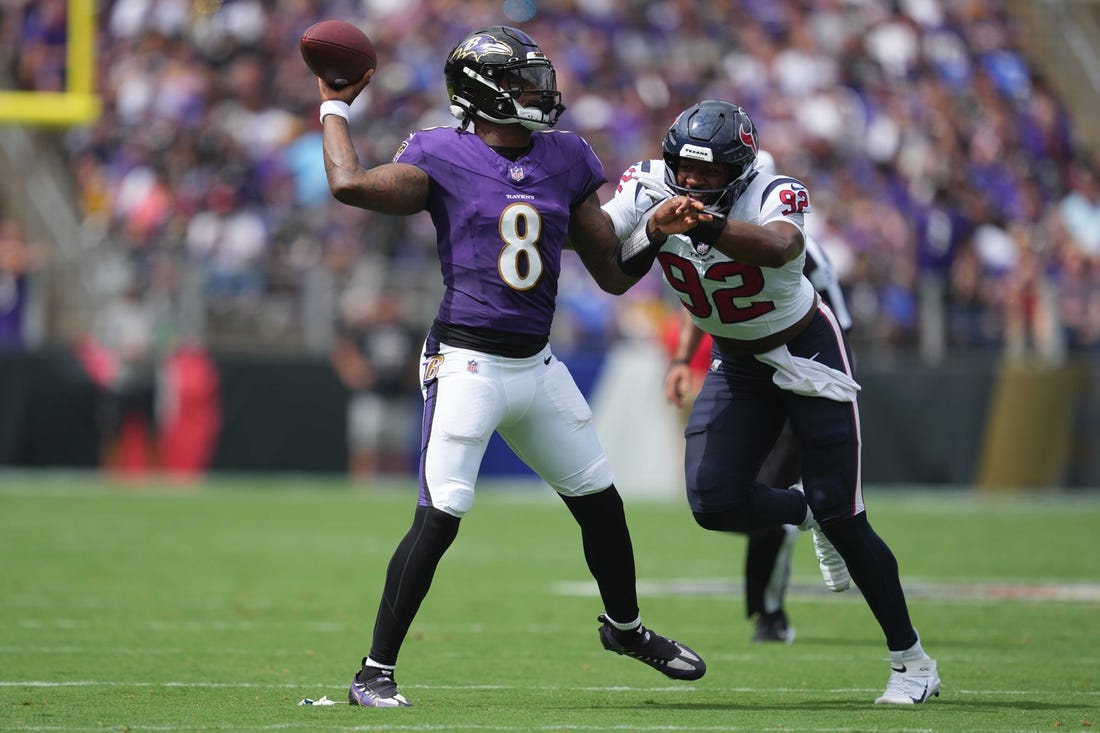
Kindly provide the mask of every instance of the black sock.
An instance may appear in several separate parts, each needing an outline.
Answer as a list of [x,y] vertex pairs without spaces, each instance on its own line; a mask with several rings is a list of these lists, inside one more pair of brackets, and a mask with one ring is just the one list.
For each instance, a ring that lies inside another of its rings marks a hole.
[[392,666],[386,667],[368,666],[364,658],[362,668],[355,674],[355,681],[364,682],[378,677],[383,676],[393,679],[395,670]]
[[636,574],[632,544],[621,498],[613,484],[606,490],[584,496],[562,497],[581,529],[585,558],[591,573],[597,582],[606,613],[618,623],[629,623],[640,616],[636,590]]
[[832,522],[822,528],[828,538],[844,559],[853,580],[864,596],[869,607],[884,632],[889,650],[906,650],[917,642],[917,635],[912,626],[899,576],[896,558],[883,540],[874,532],[864,512],[850,518]]
[[745,561],[745,592],[746,614],[749,618],[765,611],[765,592],[775,568],[778,554],[786,537],[786,533],[781,525],[764,528],[750,532]]
[[392,667],[396,665],[399,651],[420,605],[428,591],[440,560],[457,535],[460,519],[432,507],[417,506],[412,525],[396,549],[388,566],[383,593],[376,618],[370,656],[373,661]]

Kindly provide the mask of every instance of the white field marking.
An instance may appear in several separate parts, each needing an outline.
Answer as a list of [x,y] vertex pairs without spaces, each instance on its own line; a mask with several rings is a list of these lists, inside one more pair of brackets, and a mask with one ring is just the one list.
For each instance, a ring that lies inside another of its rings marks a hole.
[[[649,725],[625,724],[592,726],[572,724],[554,724],[513,726],[481,724],[462,724],[461,730],[498,731],[726,731],[736,733],[742,731],[758,731],[762,733],[790,733],[790,726],[773,727],[726,725],[717,726]],[[138,725],[127,723],[91,727],[69,726],[16,726],[5,729],[12,731],[34,731],[41,732],[122,730],[163,732],[180,731],[225,731],[225,726],[193,726]],[[962,733],[1045,733],[1040,728],[1003,728],[989,729],[970,726],[955,729],[949,728],[892,727],[876,724],[872,729],[878,733],[948,733],[956,730]],[[342,715],[339,725],[339,730],[362,731],[451,731],[455,729],[453,724],[437,725],[432,724],[402,725],[387,723],[378,724],[348,725]],[[315,730],[320,723],[315,718],[307,721],[262,725],[249,725],[248,730]],[[838,727],[803,727],[799,729],[811,733],[854,733],[868,731],[866,725],[858,728]],[[320,710],[324,707],[302,706]],[[384,718],[389,714],[381,713]],[[891,714],[883,710],[884,715]]]
[[[984,579],[941,582],[902,579],[906,597],[910,599],[967,602],[1007,601],[1100,603],[1100,583],[1068,581],[1039,583],[1001,579]],[[638,579],[637,588],[640,594],[659,596],[719,597],[739,597],[743,595],[742,578],[718,578]],[[153,630],[235,630],[260,627],[261,622],[253,621],[171,622],[146,622],[143,627]],[[856,600],[862,597],[857,587],[839,594],[828,591],[821,581],[791,581],[788,592],[792,596],[817,596]],[[599,597],[598,588],[593,580],[562,581],[552,584],[552,592],[558,595],[586,597]],[[87,616],[79,619],[56,619],[46,623],[36,618],[21,619],[18,623],[25,628],[85,628],[91,624]],[[42,597],[11,595],[4,600],[10,606],[45,608],[57,605]],[[305,624],[294,623],[294,627],[316,632],[345,632],[348,625],[331,622],[310,622]],[[86,596],[79,606],[104,609],[130,607]],[[200,604],[204,610],[218,611],[227,605],[211,602]],[[470,623],[465,628],[475,631],[485,629],[484,624]]]
[[[245,631],[263,628],[292,626],[296,629],[317,633],[344,633],[349,628],[348,624],[329,622],[288,622],[270,623],[252,620],[232,621],[213,620],[200,622],[179,622],[145,621],[132,627],[152,631]],[[100,620],[106,621],[112,626],[117,624],[117,619],[63,618],[44,619],[24,617],[13,622],[21,628],[32,629],[84,629],[103,626]],[[0,627],[5,625],[0,621]]]
[[[571,724],[532,726],[477,725],[463,724],[461,730],[494,731],[726,731],[735,733],[741,731],[760,731],[764,733],[789,733],[790,727],[730,726],[708,726],[610,725],[590,726]],[[117,729],[161,732],[182,731],[227,730],[222,726],[147,726],[128,723],[109,725],[102,727],[39,726],[17,726],[6,729],[12,731],[58,732],[63,731],[99,731]],[[389,724],[349,726],[342,722],[338,729],[354,731],[453,731],[454,725],[393,725]],[[249,725],[248,730],[315,730],[318,724],[316,720],[302,723],[289,723],[262,725]],[[939,728],[935,729],[906,727],[898,728],[877,726],[873,729],[878,733],[944,733],[953,729]],[[801,730],[811,733],[854,733],[868,730],[864,727],[856,728],[832,727],[828,728],[802,727]],[[987,729],[967,727],[964,733],[1040,733],[1034,729]]]
[[[802,663],[818,663],[818,661],[832,661],[837,664],[849,663],[858,665],[867,659],[867,655],[857,654],[806,654],[799,651],[798,660]],[[723,663],[750,664],[759,664],[762,657],[770,656],[770,649],[768,654],[710,654],[706,655],[707,664],[713,661],[723,661]],[[1058,665],[1064,667],[1087,667],[1093,669],[1100,667],[1100,657],[1075,657],[1071,659],[1058,659]],[[943,654],[936,652],[936,658],[942,666],[948,664],[955,666],[960,656]],[[881,663],[889,663],[891,657],[880,657]]]
[[[57,654],[61,655],[100,654],[107,652],[111,654],[142,656],[156,655],[177,656],[203,654],[212,656],[251,655],[256,653],[256,649],[224,647],[197,647],[175,648],[151,647],[123,647],[113,644],[92,645],[43,646],[27,645],[0,645],[0,653],[9,654],[23,653],[27,654],[46,655]],[[282,656],[299,658],[307,654],[298,649],[270,649],[263,652],[265,657]]]
[[[22,681],[0,680],[0,687],[53,688],[82,687],[194,688],[205,689],[264,689],[283,688],[287,689],[324,688],[324,684],[259,683],[239,682],[181,682],[173,681],[153,682],[99,681],[94,680],[34,681]],[[402,689],[441,690],[500,691],[532,690],[545,691],[572,689],[594,692],[668,692],[678,694],[697,691],[693,688],[670,685],[652,687],[622,686],[600,686],[582,687],[495,685],[490,684],[478,685],[419,685],[402,683]]]
[[[790,732],[789,727],[770,727],[730,725],[603,725],[596,726],[567,724],[561,725],[477,725],[463,724],[460,730],[467,731],[732,731],[778,731]],[[136,731],[227,731],[227,726],[186,725],[136,725],[129,723],[92,727],[53,725],[17,725],[4,730],[15,731],[98,731],[113,730]],[[339,731],[454,731],[454,725],[348,725],[340,723]],[[278,723],[263,725],[249,725],[249,731],[292,731],[297,730],[316,731],[319,724],[316,720],[304,723]],[[932,733],[932,729],[921,727],[876,727],[875,731],[883,733]],[[816,733],[846,733],[867,730],[854,727],[804,727],[804,731]],[[1032,729],[1011,730],[1001,728],[996,733],[1034,733]],[[967,729],[979,733],[982,729]]]
[[[225,682],[182,682],[176,681],[142,682],[80,680],[50,681],[24,681],[0,680],[0,688],[132,687],[138,688],[227,689],[288,689],[305,690],[325,688],[327,684],[312,684]],[[702,688],[670,685],[644,687],[634,686],[497,685],[431,685],[402,683],[402,689],[456,691],[556,691],[575,690],[587,692],[626,693],[668,693],[679,695],[700,693]],[[713,686],[705,688],[707,693],[767,694],[775,693],[852,694],[877,693],[882,688],[778,687]],[[951,688],[950,695],[997,696],[1017,697],[1062,694],[1054,690],[959,689]],[[1073,695],[1100,696],[1100,690],[1075,690]]]
[[[286,621],[275,621],[262,618],[236,621],[217,620],[176,622],[146,621],[127,625],[132,629],[158,632],[169,631],[193,631],[200,632],[223,631],[229,632],[288,628],[321,634],[344,634],[357,628],[353,622],[346,623],[318,621],[308,622]],[[44,618],[40,612],[33,617],[24,617],[8,622],[0,621],[0,630],[6,626],[16,626],[20,628],[52,630],[62,629],[115,628],[119,623],[117,618],[100,616],[76,618]],[[423,632],[486,633],[493,630],[483,623],[470,622],[466,623],[425,623],[418,626]],[[559,633],[574,630],[575,626],[564,624],[535,624],[524,626],[525,630],[537,633]]]
[[[5,605],[12,607],[48,608],[63,605],[68,608],[109,611],[133,608],[133,602],[113,596],[82,595],[78,598],[61,597],[38,594],[13,594],[5,598]],[[228,588],[223,595],[220,591],[203,599],[193,599],[172,604],[178,610],[220,612],[230,606],[237,607],[241,605],[231,600],[232,590]],[[260,612],[278,608],[273,602],[262,604],[246,604],[250,611]]]
[[[1090,582],[1031,583],[1031,582],[992,581],[939,582],[921,581],[903,581],[906,598],[912,600],[927,600],[973,602],[1003,601],[1100,603],[1100,584]],[[743,595],[742,578],[724,579],[704,578],[698,579],[638,580],[637,587],[639,595],[656,596],[715,596],[722,597]],[[857,587],[839,594],[828,591],[821,582],[792,582],[787,595],[794,596],[827,596],[833,598],[863,599]],[[598,597],[599,593],[595,581],[565,581],[553,584],[553,592],[559,595],[590,597]]]
[[[254,654],[255,650],[244,648],[206,647],[171,648],[129,647],[110,646],[110,654],[137,656],[161,655],[166,656],[178,656],[186,654],[212,656],[249,655]],[[41,646],[29,645],[0,645],[0,654],[53,655],[77,655],[103,652],[102,646]],[[820,663],[859,662],[866,657],[860,654],[819,654],[799,653],[796,658],[801,662]],[[761,655],[748,653],[718,653],[708,655],[707,659],[713,662],[738,663],[757,663]],[[1100,667],[1100,657],[1076,657],[1060,661],[1061,666]],[[279,656],[301,658],[304,654],[298,650],[274,649],[265,652],[265,656]],[[8,685],[0,680],[0,686]],[[599,689],[620,689],[608,687]],[[455,689],[468,689],[467,686]],[[880,660],[886,662],[888,658]]]

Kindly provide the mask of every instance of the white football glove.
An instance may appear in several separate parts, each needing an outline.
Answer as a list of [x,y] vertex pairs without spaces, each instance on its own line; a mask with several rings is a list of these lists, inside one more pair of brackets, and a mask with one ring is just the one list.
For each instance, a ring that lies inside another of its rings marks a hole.
[[653,208],[665,200],[672,197],[672,193],[664,183],[663,178],[651,173],[647,174],[636,171],[633,176],[638,185],[639,190],[641,194],[648,198],[650,203],[646,210]]

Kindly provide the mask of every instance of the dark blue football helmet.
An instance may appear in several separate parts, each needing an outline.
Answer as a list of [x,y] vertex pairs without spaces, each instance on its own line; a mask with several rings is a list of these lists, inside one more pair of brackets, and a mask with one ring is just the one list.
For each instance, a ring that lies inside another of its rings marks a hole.
[[[452,114],[466,125],[475,116],[499,123],[519,123],[532,130],[546,129],[553,126],[565,107],[561,103],[561,95],[556,86],[556,75],[553,65],[533,39],[518,29],[505,26],[491,26],[472,32],[456,45],[448,56],[444,70]],[[537,102],[521,105],[518,100],[520,95],[537,94]]]
[[[755,174],[755,165],[758,152],[757,131],[749,116],[741,107],[722,100],[706,99],[682,111],[667,132],[662,145],[663,158],[666,164],[666,183],[676,194],[701,196],[709,211],[725,216]],[[729,170],[729,181],[725,187],[709,190],[690,190],[678,185],[676,177],[680,161],[685,158],[712,163],[724,163]]]

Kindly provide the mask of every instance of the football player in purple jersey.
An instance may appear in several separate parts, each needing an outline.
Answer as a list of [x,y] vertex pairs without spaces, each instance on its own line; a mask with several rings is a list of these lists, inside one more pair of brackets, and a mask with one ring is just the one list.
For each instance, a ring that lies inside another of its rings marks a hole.
[[[705,673],[705,663],[692,649],[643,627],[638,604],[632,544],[620,496],[594,428],[591,410],[565,365],[557,360],[547,342],[555,309],[561,252],[569,241],[602,289],[620,294],[646,272],[653,259],[632,256],[641,246],[623,247],[602,211],[596,193],[605,180],[601,164],[584,139],[575,134],[551,129],[564,109],[552,65],[535,41],[520,30],[496,25],[468,34],[450,53],[443,68],[452,111],[460,125],[415,131],[402,142],[392,162],[364,170],[348,133],[348,108],[374,73],[338,90],[319,80],[325,166],[332,195],[346,204],[391,214],[429,213],[433,220],[445,292],[424,345],[420,368],[424,409],[418,500],[411,526],[389,562],[369,652],[349,689],[351,705],[393,707],[409,705],[393,679],[399,651],[442,557],[457,535],[460,520],[473,506],[477,476],[490,437],[496,431],[523,461],[559,494],[580,527],[584,554],[605,605],[598,636],[605,649],[643,661],[672,679],[695,680]],[[698,203],[681,196],[639,233],[642,240],[694,226]]]
[[[726,101],[709,99],[683,110],[669,129],[662,144],[662,159],[637,162],[623,174],[614,197],[603,208],[634,258],[656,260],[697,328],[679,356],[692,355],[703,330],[713,336],[712,361],[686,426],[685,466],[688,503],[698,524],[708,530],[746,533],[762,527],[792,523],[813,530],[815,548],[827,587],[842,591],[854,579],[882,629],[890,652],[891,674],[885,691],[875,703],[918,704],[941,691],[935,662],[925,652],[910,618],[894,554],[868,523],[862,492],[860,425],[850,351],[843,329],[804,273],[805,248],[804,217],[810,210],[810,193],[800,180],[759,170],[757,130],[745,110]],[[756,477],[785,423],[789,421],[796,439],[802,481],[789,489],[766,486]],[[683,194],[705,204],[711,217],[696,215],[697,225],[676,235],[663,222],[647,245],[637,232],[654,230],[648,220],[660,212],[654,202]]]

